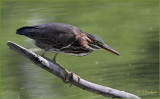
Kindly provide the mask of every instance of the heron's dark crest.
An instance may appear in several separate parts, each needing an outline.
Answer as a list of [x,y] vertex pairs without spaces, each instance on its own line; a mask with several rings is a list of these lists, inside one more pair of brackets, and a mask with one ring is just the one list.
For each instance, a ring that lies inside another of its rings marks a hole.
[[101,48],[109,51],[117,55],[119,55],[119,53],[112,49],[108,46],[99,38],[91,34],[84,32],[76,27],[68,24],[58,23],[50,23],[46,24],[36,25],[31,26],[27,26],[17,29],[17,30],[16,34],[23,35],[24,35],[34,40],[35,41],[35,45],[45,50],[46,51],[53,51],[57,53],[65,53],[78,56],[82,56],[87,55],[91,52],[96,49],[101,49]]

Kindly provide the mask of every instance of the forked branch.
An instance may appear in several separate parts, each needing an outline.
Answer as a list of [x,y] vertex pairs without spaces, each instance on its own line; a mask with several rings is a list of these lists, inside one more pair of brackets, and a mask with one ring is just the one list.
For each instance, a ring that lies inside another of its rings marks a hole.
[[66,83],[71,83],[71,84],[76,86],[84,90],[85,90],[102,95],[106,97],[119,98],[141,98],[137,96],[130,93],[129,93],[122,91],[117,90],[112,88],[100,85],[87,81],[81,78],[80,79],[74,74],[70,72],[69,72],[64,68],[57,63],[52,60],[51,60],[47,58],[42,57],[27,49],[19,45],[12,42],[8,41],[7,45],[14,51],[17,51],[15,52],[19,53],[29,59],[36,65],[46,70],[60,78]]

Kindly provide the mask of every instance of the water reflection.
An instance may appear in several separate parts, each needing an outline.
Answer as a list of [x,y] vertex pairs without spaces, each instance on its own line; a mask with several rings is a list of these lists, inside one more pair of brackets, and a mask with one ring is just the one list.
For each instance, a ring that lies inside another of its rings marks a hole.
[[[2,45],[1,52],[2,58],[2,98],[59,98],[63,97],[65,98],[70,97],[74,98],[81,97],[103,97],[98,95],[85,91],[73,86],[70,89],[69,84],[64,84],[61,80],[49,73],[36,66],[28,60],[7,48],[6,43],[8,41],[12,41],[21,45],[27,48],[31,49],[37,53],[41,53],[41,51],[37,50],[33,43],[30,39],[15,34],[16,29],[23,26],[28,25],[59,22],[71,24],[77,26],[81,29],[85,31],[93,34],[101,38],[110,46],[119,52],[122,55],[119,57],[111,54],[103,50],[98,50],[87,56],[83,57],[79,57],[64,55],[62,54],[57,57],[58,62],[64,66],[70,71],[74,72],[79,75],[83,78],[92,82],[122,90],[135,94],[141,97],[157,97],[159,90],[158,80],[159,68],[158,69],[159,61],[158,56],[159,47],[158,32],[159,34],[158,25],[158,2],[110,2],[105,1],[87,2],[78,1],[74,2],[53,2],[41,1],[37,2],[29,1],[5,1],[2,5]],[[47,57],[51,57],[55,54],[51,53],[47,53]]]

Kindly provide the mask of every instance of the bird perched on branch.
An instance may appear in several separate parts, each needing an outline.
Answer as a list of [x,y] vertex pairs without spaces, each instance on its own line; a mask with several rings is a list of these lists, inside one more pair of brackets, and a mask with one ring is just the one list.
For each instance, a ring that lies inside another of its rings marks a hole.
[[24,35],[34,40],[35,41],[35,45],[42,49],[46,50],[45,51],[43,54],[48,51],[52,51],[56,53],[54,57],[53,58],[54,62],[56,59],[56,57],[58,53],[64,53],[72,55],[80,56],[84,56],[87,55],[93,51],[97,49],[104,49],[119,56],[120,54],[108,46],[99,38],[91,34],[84,32],[76,27],[68,24],[60,23],[46,23],[48,24],[35,25],[31,26],[27,26],[17,29],[17,30],[16,34],[23,35]]

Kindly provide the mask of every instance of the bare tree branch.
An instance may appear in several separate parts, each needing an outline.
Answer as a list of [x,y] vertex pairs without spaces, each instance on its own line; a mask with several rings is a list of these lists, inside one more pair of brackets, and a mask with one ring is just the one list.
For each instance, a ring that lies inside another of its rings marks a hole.
[[29,59],[36,65],[46,70],[60,78],[66,83],[70,83],[84,90],[85,90],[102,95],[106,97],[119,98],[141,98],[137,96],[130,93],[129,93],[122,91],[117,90],[112,88],[100,85],[90,82],[78,77],[78,76],[72,73],[67,71],[64,67],[61,66],[57,63],[52,60],[49,59],[45,57],[45,58],[40,56],[29,50],[19,45],[12,42],[8,41],[7,45],[13,50]]

